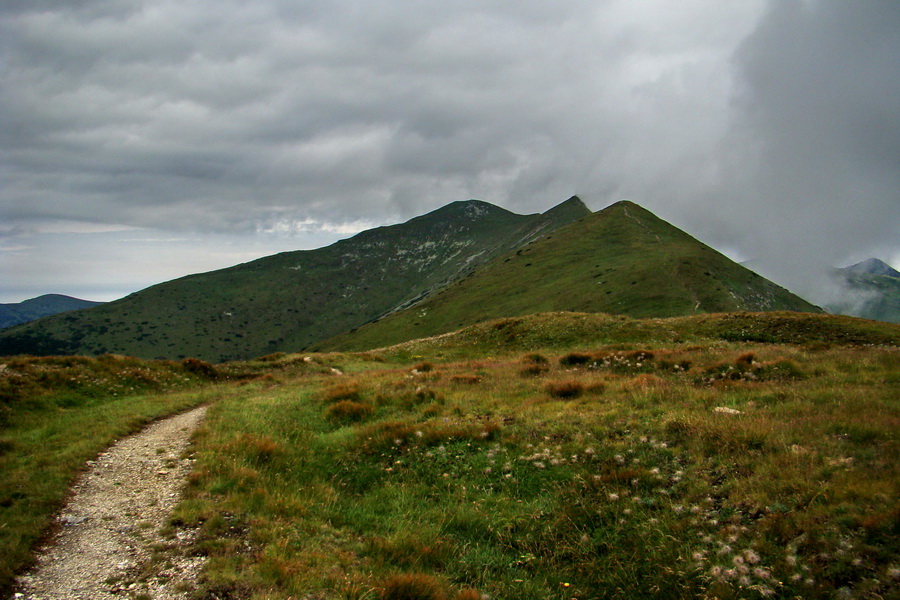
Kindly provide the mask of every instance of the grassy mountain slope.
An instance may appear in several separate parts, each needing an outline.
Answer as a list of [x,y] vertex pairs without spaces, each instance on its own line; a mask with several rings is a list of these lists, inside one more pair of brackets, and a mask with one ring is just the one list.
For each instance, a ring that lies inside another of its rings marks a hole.
[[0,329],[5,328],[63,312],[98,306],[103,303],[78,299],[68,296],[56,294],[48,294],[16,303],[8,303],[0,304]]
[[900,323],[900,273],[878,259],[869,259],[862,262],[833,272],[833,277],[845,292],[846,300],[829,304],[826,308],[833,313],[850,315],[868,319]]
[[171,542],[157,545],[150,560],[106,583],[134,597],[151,597],[149,582],[171,582],[171,567],[181,556],[205,557],[199,581],[178,589],[193,598],[310,598],[493,600],[599,598],[897,598],[900,587],[900,532],[896,499],[900,490],[900,325],[820,314],[772,312],[711,314],[645,320],[606,314],[550,313],[484,322],[454,333],[365,353],[287,354],[211,367],[198,361],[144,361],[119,357],[12,358],[0,371],[0,597],[12,595],[13,575],[24,566],[84,463],[115,438],[152,418],[201,403],[210,403],[205,423],[194,439],[194,470],[164,533]]
[[470,276],[409,309],[330,340],[319,346],[324,349],[367,349],[452,331],[478,321],[550,311],[600,312],[640,317],[663,317],[702,313],[779,310],[821,312],[818,308],[734,262],[632,202],[619,202],[525,247],[498,258]]
[[106,305],[88,311],[51,317],[0,333],[0,354],[88,354],[118,353],[147,358],[192,356],[213,361],[247,358],[287,349],[295,351],[408,305],[472,271],[496,255],[509,251],[591,212],[575,197],[541,215],[518,215],[481,201],[456,202],[403,224],[373,229],[318,250],[287,252],[226,269],[191,276],[160,284]]

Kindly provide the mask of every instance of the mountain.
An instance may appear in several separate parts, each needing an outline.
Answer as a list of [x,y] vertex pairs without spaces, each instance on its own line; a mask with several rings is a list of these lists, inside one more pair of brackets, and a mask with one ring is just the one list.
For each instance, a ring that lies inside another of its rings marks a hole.
[[362,350],[449,332],[484,320],[553,311],[602,312],[641,318],[739,311],[781,311],[822,312],[821,309],[734,262],[636,204],[622,201],[494,260],[465,279],[450,286],[410,308],[320,344],[316,349]]
[[64,295],[54,294],[48,294],[16,303],[0,303],[0,329],[9,327],[59,313],[97,306],[103,303],[83,300]]
[[249,358],[283,350],[298,350],[410,305],[461,278],[466,277],[494,257],[522,246],[592,213],[576,196],[542,214],[519,215],[478,200],[456,202],[405,223],[370,230],[317,250],[287,252],[221,270],[193,275],[154,286],[92,310],[49,317],[0,332],[0,354],[125,354],[145,358],[176,358],[190,356],[213,361]]
[[832,278],[840,290],[840,299],[825,306],[829,312],[888,322],[900,323],[900,273],[879,259],[872,258],[832,272]]
[[840,270],[847,274],[862,275],[868,275],[885,276],[895,278],[900,278],[900,273],[884,262],[876,258],[869,258],[869,259],[844,268]]

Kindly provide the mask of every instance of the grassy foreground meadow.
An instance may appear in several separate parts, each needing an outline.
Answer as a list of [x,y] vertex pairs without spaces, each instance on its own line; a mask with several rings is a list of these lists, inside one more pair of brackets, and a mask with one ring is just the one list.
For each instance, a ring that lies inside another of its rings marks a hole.
[[[493,321],[452,334],[365,353],[281,355],[217,366],[218,383],[195,381],[198,390],[136,397],[171,403],[164,410],[203,401],[211,403],[206,421],[195,437],[195,467],[182,502],[171,517],[172,530],[195,527],[199,535],[187,552],[207,557],[199,589],[191,591],[197,599],[444,599],[741,598],[900,598],[900,327],[824,316],[720,316],[644,321],[598,315],[554,314]],[[4,469],[21,458],[14,419],[4,425]]]

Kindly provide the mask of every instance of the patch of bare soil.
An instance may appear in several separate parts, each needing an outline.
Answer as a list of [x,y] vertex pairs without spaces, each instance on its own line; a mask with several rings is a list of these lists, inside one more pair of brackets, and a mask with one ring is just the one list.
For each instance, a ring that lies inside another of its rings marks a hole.
[[35,568],[18,580],[20,590],[13,598],[25,600],[92,600],[133,598],[167,600],[184,600],[195,587],[202,560],[177,551],[191,545],[191,532],[177,532],[174,538],[163,539],[159,531],[178,500],[193,460],[185,455],[192,434],[205,414],[205,406],[155,423],[139,433],[122,440],[88,463],[89,469],[74,487],[70,501],[58,516],[59,531],[39,554]]

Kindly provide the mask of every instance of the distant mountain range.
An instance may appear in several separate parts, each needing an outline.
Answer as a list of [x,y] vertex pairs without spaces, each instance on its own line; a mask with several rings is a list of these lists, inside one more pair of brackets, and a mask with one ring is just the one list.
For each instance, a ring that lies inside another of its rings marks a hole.
[[879,259],[871,258],[861,262],[832,272],[832,279],[841,289],[840,295],[841,300],[830,303],[825,307],[829,312],[896,323],[900,323],[900,273]]
[[196,357],[213,361],[251,358],[278,351],[297,351],[309,348],[365,348],[448,331],[487,319],[546,311],[604,312],[640,317],[661,317],[714,312],[780,310],[822,312],[817,307],[743,267],[632,202],[620,202],[594,214],[575,196],[542,214],[519,215],[478,200],[456,202],[402,224],[377,228],[317,250],[287,252],[229,268],[166,282],[90,310],[52,316],[0,332],[0,354],[89,354],[116,353],[148,358]]
[[48,294],[16,303],[0,303],[0,329],[9,327],[59,313],[93,307],[102,304],[101,302],[94,302],[57,294]]

